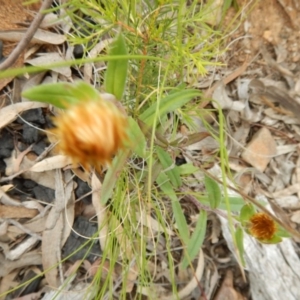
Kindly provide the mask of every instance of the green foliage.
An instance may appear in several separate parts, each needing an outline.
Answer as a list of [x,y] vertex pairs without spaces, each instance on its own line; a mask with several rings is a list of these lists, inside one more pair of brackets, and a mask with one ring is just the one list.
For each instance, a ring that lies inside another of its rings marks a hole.
[[203,243],[205,236],[206,232],[207,218],[207,212],[203,210],[202,209],[199,215],[195,229],[190,239],[187,243],[187,247],[186,251],[185,256],[182,262],[182,268],[186,268],[193,260],[197,255]]
[[[161,118],[167,114],[169,112],[175,111],[176,109],[180,108],[190,101],[196,97],[198,97],[202,94],[199,91],[195,90],[189,90],[186,89],[178,91],[172,93],[165,97],[160,101],[160,104],[158,108],[156,103],[155,103],[148,108],[140,115],[140,119],[150,126],[153,124],[153,120],[156,118]],[[158,116],[154,113],[158,110]]]
[[130,145],[129,145],[138,156],[145,159],[146,157],[146,140],[145,136],[140,128],[136,122],[131,116],[129,119],[129,133],[128,131],[129,137],[130,142],[129,140]]
[[208,198],[211,208],[214,209],[218,207],[221,201],[221,191],[219,186],[217,182],[216,182],[211,178],[205,175],[204,180],[205,186],[208,196]]
[[241,208],[240,213],[240,221],[243,225],[247,223],[250,218],[254,215],[256,211],[254,206],[252,204],[248,203]]
[[35,101],[43,102],[51,104],[59,108],[65,108],[69,105],[75,104],[81,101],[91,100],[98,101],[101,99],[99,92],[90,85],[82,81],[79,81],[72,84],[70,83],[64,82],[48,84],[40,85],[27,90],[22,93],[22,96],[28,99]]
[[175,188],[179,188],[182,184],[181,178],[180,177],[180,173],[177,166],[174,163],[172,159],[166,151],[165,151],[161,148],[157,146],[156,148],[156,152],[158,156],[160,162],[163,168],[165,173],[168,177],[170,181]]
[[243,266],[245,266],[244,253],[244,242],[243,244],[244,233],[243,229],[239,226],[238,226],[235,232],[235,238],[238,250],[239,250],[239,256]]
[[[128,60],[121,60],[115,59],[117,60],[112,60],[108,62],[107,69],[105,75],[104,87],[106,92],[113,94],[117,99],[121,100],[124,93],[127,75],[128,64]],[[120,32],[111,45],[108,54],[113,57],[119,55],[127,55],[127,50],[124,37]]]
[[184,215],[178,198],[174,190],[167,177],[164,173],[160,173],[156,180],[159,185],[159,186],[164,193],[166,195],[171,199],[172,203],[172,208],[177,227],[180,234],[180,236],[184,243],[187,244],[189,240],[189,230],[186,219]]

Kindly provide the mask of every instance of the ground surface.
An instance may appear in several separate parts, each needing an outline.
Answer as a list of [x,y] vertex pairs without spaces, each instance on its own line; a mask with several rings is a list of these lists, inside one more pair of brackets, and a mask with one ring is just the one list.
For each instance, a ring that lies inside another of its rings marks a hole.
[[[223,90],[215,90],[212,96],[223,108],[227,124],[229,162],[237,184],[247,194],[253,197],[262,195],[268,199],[277,216],[289,226],[296,229],[300,221],[300,191],[299,152],[300,132],[299,128],[300,100],[300,3],[296,0],[267,0],[258,2],[249,15],[243,15],[243,21],[236,31],[230,34],[227,41],[228,50],[221,59],[227,65],[219,69],[216,81],[233,76],[226,84]],[[60,257],[65,258],[84,242],[75,232],[85,236],[92,236],[97,230],[97,226],[87,220],[94,215],[94,209],[91,203],[91,189],[87,183],[86,173],[78,172],[74,178],[69,171],[63,175],[54,169],[67,163],[55,158],[50,169],[47,165],[39,165],[40,171],[33,170],[24,172],[43,160],[50,151],[49,147],[51,143],[45,133],[40,130],[51,127],[50,111],[45,105],[33,104],[18,108],[22,118],[18,117],[15,110],[3,110],[11,104],[20,102],[19,86],[28,81],[25,77],[9,83],[10,79],[1,81],[0,140],[1,203],[0,208],[0,276],[0,294],[33,277],[40,272],[39,266],[51,255],[53,241],[57,232],[50,232],[41,236],[46,226],[51,227],[43,217],[59,191],[57,180],[65,175],[64,182],[72,183],[71,190],[64,187],[63,192],[74,201],[74,215],[68,217],[75,219],[73,229],[63,233],[66,241]],[[211,213],[208,218],[208,227],[203,249],[205,260],[205,271],[199,286],[186,299],[253,299],[250,292],[251,282],[245,283],[239,267],[229,248],[228,241],[224,239],[220,222],[215,213]],[[37,300],[45,290],[40,289],[52,280],[51,273],[49,278],[36,280],[25,288],[15,291],[11,299],[30,294]],[[78,275],[83,280],[93,264],[97,265],[97,259],[100,255],[99,244],[95,243]],[[14,16],[9,13],[2,15],[3,8],[0,12],[0,29],[15,29]],[[66,272],[72,269],[78,260],[85,255],[87,249],[82,249],[70,258],[63,268]],[[211,298],[200,295],[201,285],[212,286]],[[192,214],[195,209],[188,203],[183,205],[186,215]],[[9,42],[4,42],[4,55],[8,55],[13,45]],[[232,8],[225,20],[230,23],[235,13]],[[294,249],[298,251],[299,238],[295,237]],[[52,222],[60,223],[59,215],[52,217]],[[25,15],[20,22],[26,22],[26,12],[21,11],[19,15]],[[240,7],[249,5],[248,1],[240,1]],[[192,274],[182,274],[182,282]],[[22,65],[24,60],[22,57],[17,64]],[[43,244],[49,246],[41,248],[41,238]],[[7,5],[13,5],[5,1],[0,1]],[[14,11],[19,6],[14,7],[8,11]],[[69,70],[62,70],[66,76]],[[26,205],[20,204],[26,200]],[[60,230],[64,230],[62,224]]]

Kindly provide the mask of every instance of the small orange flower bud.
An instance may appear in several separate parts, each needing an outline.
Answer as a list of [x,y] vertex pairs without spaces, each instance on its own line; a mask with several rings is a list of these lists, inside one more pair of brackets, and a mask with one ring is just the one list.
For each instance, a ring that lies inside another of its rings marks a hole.
[[258,239],[263,240],[271,240],[276,232],[277,228],[276,229],[276,224],[272,218],[266,214],[262,212],[261,213],[257,213],[252,216],[249,221],[250,221],[249,228],[248,228],[251,235]]
[[100,99],[97,101],[83,101],[77,104],[71,105],[61,115],[57,116],[54,120],[56,127],[53,131],[57,136],[60,141],[59,148],[64,154],[72,158],[74,164],[79,163],[84,167],[88,169],[93,165],[98,171],[102,170],[100,166],[110,162],[119,149],[124,148],[126,140],[128,139],[127,132],[128,123],[126,118],[113,103]]

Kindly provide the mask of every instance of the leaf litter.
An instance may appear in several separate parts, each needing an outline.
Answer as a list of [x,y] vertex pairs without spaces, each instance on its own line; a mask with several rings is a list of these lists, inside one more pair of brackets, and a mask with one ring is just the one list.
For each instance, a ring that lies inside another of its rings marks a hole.
[[[300,44],[292,45],[298,37],[294,31],[289,38],[280,38],[278,25],[271,33],[265,28],[258,29],[253,19],[254,12],[236,34],[252,34],[252,41],[245,36],[238,43],[232,50],[239,49],[239,57],[229,49],[226,59],[228,70],[219,68],[219,79],[212,75],[204,80],[214,84],[211,89],[207,83],[206,95],[212,95],[216,108],[221,107],[226,117],[227,129],[227,146],[229,150],[229,162],[237,184],[254,197],[266,196],[293,225],[299,224],[299,121],[297,117],[299,108],[299,72],[295,65]],[[17,284],[16,278],[25,268],[42,265],[45,272],[46,285],[50,285],[42,299],[51,299],[60,291],[57,298],[81,299],[92,296],[87,283],[80,282],[75,271],[68,273],[68,266],[76,271],[77,265],[62,261],[61,252],[72,231],[72,226],[81,209],[74,195],[78,183],[73,175],[81,172],[73,170],[69,159],[49,151],[48,156],[37,161],[40,154],[32,153],[32,148],[24,149],[24,142],[14,146],[10,156],[5,156],[5,177],[1,177],[1,204],[0,209],[1,229],[0,290],[2,294]],[[207,299],[222,299],[229,294],[232,299],[242,299],[240,293],[249,297],[249,286],[240,279],[241,275],[233,254],[232,243],[226,222],[221,213],[208,211],[208,228],[203,245],[194,261],[194,273],[179,268],[175,279],[185,281],[179,284],[179,299],[199,299],[204,288]],[[290,242],[270,247],[258,245],[251,237],[247,236],[247,255],[250,285],[252,299],[267,299],[273,293],[267,288],[274,285],[260,279],[270,277],[269,261],[276,262],[270,267],[279,271],[284,265],[288,273],[291,267],[295,273],[289,273],[292,282],[287,282],[286,287],[279,285],[285,299],[296,299],[299,295],[295,287],[300,280],[293,274],[299,274],[299,262],[294,254],[297,247]],[[199,137],[194,138],[188,127],[183,127],[177,138],[187,137],[187,144],[182,143],[182,155],[186,162],[207,164],[207,169],[216,176],[220,175],[210,160],[220,147],[213,138],[205,135],[205,126],[194,119]],[[152,275],[161,280],[147,288],[136,283],[138,276],[132,248],[124,246],[124,254],[131,262],[129,276],[130,282],[125,292],[131,293],[135,286],[142,295],[152,297],[154,292],[158,299],[175,299],[169,290],[159,283],[171,282],[164,254],[160,254],[157,263],[148,262]],[[49,106],[42,103],[21,101],[0,108],[0,128],[19,131],[22,125],[17,123],[18,117],[27,110],[42,108],[44,114],[50,114]],[[90,183],[94,210],[91,215],[96,216],[99,229],[99,256],[106,243],[107,228],[102,224],[108,216],[107,207],[99,202],[103,185],[94,172]],[[26,193],[34,183],[55,190],[55,200],[51,203],[46,203],[30,194],[28,198]],[[53,60],[64,61],[64,56],[50,48],[45,55],[36,55],[37,47],[26,61],[37,66]],[[202,194],[204,174],[199,170],[190,176],[184,176],[184,186]],[[162,230],[159,223],[145,210],[139,215],[140,223],[158,235]],[[52,69],[47,80],[56,82],[72,80],[71,68]],[[181,200],[183,211],[193,220],[197,220],[199,209],[184,196]],[[38,41],[44,45],[64,43],[64,36],[48,33]],[[91,81],[92,77],[91,64],[85,64],[83,71],[86,80]],[[166,231],[172,238],[174,249],[180,245],[173,234],[176,228],[170,228]],[[122,271],[115,269],[114,274],[116,290],[122,276]],[[86,270],[99,267],[99,259],[92,262],[86,261]],[[92,57],[102,50],[107,40],[98,44],[91,53]],[[257,55],[257,42],[262,42],[267,45],[266,49]],[[270,142],[255,137],[262,131],[267,132]],[[277,2],[277,8],[285,9],[283,0]],[[196,227],[192,221],[188,226],[191,233]],[[165,238],[161,237],[159,245],[164,249]],[[261,257],[251,257],[254,252],[262,253]],[[88,174],[81,174],[82,179],[90,180]],[[250,52],[254,59],[246,64]],[[148,243],[149,249],[154,249],[153,241]],[[253,263],[256,259],[260,262],[258,269]],[[246,152],[253,154],[249,159],[244,156]],[[260,295],[259,289],[264,290],[267,295]],[[216,125],[213,115],[210,124]],[[260,247],[259,250],[252,251],[252,247]],[[11,186],[7,189],[4,185],[9,182]],[[266,152],[260,151],[261,147],[266,147]],[[124,230],[120,221],[119,231]],[[247,30],[247,22],[253,25]],[[289,259],[289,267],[285,263],[285,259]],[[174,250],[174,257],[180,253]],[[280,271],[274,280],[282,275]],[[222,282],[216,294],[217,285]],[[52,28],[49,22],[45,27]],[[199,87],[201,80],[194,85]],[[27,183],[22,185],[18,180]],[[258,145],[253,148],[254,141]],[[211,249],[215,251],[212,256]]]

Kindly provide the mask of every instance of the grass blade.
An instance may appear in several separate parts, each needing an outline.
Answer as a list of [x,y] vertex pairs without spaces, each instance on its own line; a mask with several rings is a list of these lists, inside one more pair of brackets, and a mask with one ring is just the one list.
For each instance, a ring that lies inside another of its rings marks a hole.
[[219,186],[217,182],[216,182],[211,178],[205,175],[204,181],[206,190],[208,195],[209,202],[212,209],[214,209],[218,207],[221,201],[221,191]]
[[167,175],[174,187],[179,188],[182,184],[182,182],[180,176],[180,172],[178,168],[173,161],[169,154],[161,148],[157,146],[156,149],[159,160],[162,165],[164,170],[166,170],[165,173]]
[[182,262],[182,268],[186,268],[198,254],[204,240],[206,232],[207,216],[207,212],[203,210],[200,211],[199,217],[197,221],[196,227],[190,239],[187,244],[187,248],[186,252],[185,257]]
[[156,181],[159,185],[161,189],[164,193],[166,195],[171,199],[172,203],[172,207],[176,224],[177,225],[180,236],[184,243],[187,244],[189,237],[189,229],[184,215],[180,204],[176,194],[166,175],[164,173],[160,173]]
[[[113,94],[118,100],[122,99],[125,87],[127,75],[128,64],[128,60],[122,60],[116,59],[108,62],[107,71],[106,70],[104,85],[106,92]],[[127,50],[125,40],[122,34],[120,33],[112,44],[110,50],[108,54],[111,56],[120,55],[127,55]]]
[[163,116],[169,112],[173,111],[181,107],[187,103],[192,99],[196,97],[198,97],[202,94],[197,90],[188,89],[186,90],[181,90],[170,94],[161,100],[159,110],[159,115],[155,116],[155,114],[157,108],[157,104],[155,103],[152,105],[145,111],[140,115],[140,119],[148,125],[151,126],[153,123],[155,117],[157,117],[159,118]]

